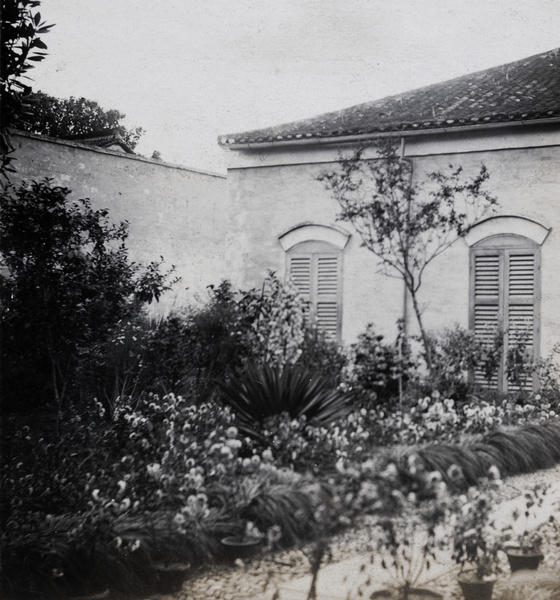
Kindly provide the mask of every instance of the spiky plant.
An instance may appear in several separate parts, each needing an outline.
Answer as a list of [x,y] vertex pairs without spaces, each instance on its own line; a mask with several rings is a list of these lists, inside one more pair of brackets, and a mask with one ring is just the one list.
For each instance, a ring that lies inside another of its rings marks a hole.
[[325,426],[345,416],[350,410],[349,399],[337,390],[332,388],[323,376],[304,367],[294,366],[274,367],[267,364],[249,366],[229,382],[221,384],[222,398],[225,404],[230,405],[237,415],[239,426],[244,432],[257,437],[260,424],[268,417],[285,413],[294,418],[305,416],[309,423],[319,426]]

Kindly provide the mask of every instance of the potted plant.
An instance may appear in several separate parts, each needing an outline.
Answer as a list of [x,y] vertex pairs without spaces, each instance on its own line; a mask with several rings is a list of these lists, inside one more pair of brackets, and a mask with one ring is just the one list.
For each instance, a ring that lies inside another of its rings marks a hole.
[[[448,517],[449,497],[448,490],[439,473],[427,473],[418,455],[411,455],[404,461],[390,461],[384,465],[374,466],[369,474],[365,473],[355,496],[359,504],[376,515],[377,556],[371,560],[375,564],[377,559],[388,576],[383,589],[366,593],[371,599],[384,598],[398,600],[442,599],[442,594],[423,587],[427,573],[438,560],[438,552],[444,550],[448,541],[448,534],[445,527]],[[365,589],[358,589],[359,594],[366,594]],[[365,585],[371,585],[369,576]],[[366,505],[361,504],[366,497]]]
[[493,588],[498,570],[498,540],[494,533],[494,523],[491,517],[491,490],[494,485],[490,483],[480,488],[469,488],[467,495],[455,499],[455,517],[452,521],[453,537],[454,559],[460,566],[460,571],[458,579],[465,600],[491,600]]
[[511,513],[512,521],[503,531],[504,549],[512,572],[525,569],[536,570],[543,558],[542,547],[542,539],[539,533],[535,528],[537,524],[533,521],[537,515],[537,510],[541,508],[549,487],[545,485],[539,485],[525,492],[520,498],[522,506],[515,506]]
[[252,558],[259,550],[265,538],[265,536],[255,525],[252,521],[246,521],[240,533],[236,535],[227,536],[221,539],[221,543],[225,549],[228,558],[232,561],[239,559],[246,560]]

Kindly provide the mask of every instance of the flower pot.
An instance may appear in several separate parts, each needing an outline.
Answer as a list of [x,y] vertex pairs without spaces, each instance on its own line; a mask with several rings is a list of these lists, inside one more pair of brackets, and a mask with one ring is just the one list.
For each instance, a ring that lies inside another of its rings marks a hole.
[[513,548],[509,547],[506,551],[511,571],[513,572],[521,570],[536,570],[543,558],[543,555],[539,552],[532,550],[521,548]]
[[465,600],[491,600],[495,581],[486,581],[478,579],[472,575],[464,575],[457,578]]
[[177,593],[181,590],[191,565],[180,563],[162,563],[155,565],[157,583],[156,581],[157,591],[160,594],[173,594]]
[[[409,589],[408,595],[406,596],[407,600],[443,600],[443,596],[436,592],[430,590],[418,588]],[[400,600],[404,597],[401,592],[394,590],[387,590],[383,589],[372,593],[369,597],[373,600],[377,599]]]
[[232,562],[238,559],[246,560],[250,559],[256,555],[261,546],[262,542],[260,539],[243,540],[235,536],[230,536],[222,539],[221,543],[224,548],[227,558]]

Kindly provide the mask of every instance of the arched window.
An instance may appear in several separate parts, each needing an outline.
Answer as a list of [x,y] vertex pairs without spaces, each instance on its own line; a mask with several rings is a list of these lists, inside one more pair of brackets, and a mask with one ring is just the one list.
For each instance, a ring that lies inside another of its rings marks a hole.
[[280,237],[280,242],[286,253],[286,275],[297,287],[308,303],[311,317],[320,329],[332,339],[339,341],[341,336],[342,314],[342,285],[343,251],[350,236],[339,228],[313,224],[302,224],[288,231]]
[[[519,365],[527,364],[539,358],[540,327],[541,244],[549,230],[534,222],[514,217],[493,218],[474,228],[465,239],[471,244],[470,257],[470,326],[476,336],[487,348],[496,350],[497,369],[491,378],[480,369],[475,374],[475,378],[481,383],[490,385],[504,392],[521,389],[533,389],[536,382],[529,369],[525,371]],[[505,233],[513,230],[517,233]]]

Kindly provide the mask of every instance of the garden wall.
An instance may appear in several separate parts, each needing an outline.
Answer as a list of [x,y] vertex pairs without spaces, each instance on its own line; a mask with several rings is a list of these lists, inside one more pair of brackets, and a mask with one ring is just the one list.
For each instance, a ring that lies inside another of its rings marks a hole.
[[225,265],[225,230],[227,223],[224,210],[227,200],[225,177],[141,157],[33,135],[17,133],[12,139],[16,147],[16,179],[37,180],[50,176],[56,184],[71,188],[74,198],[89,197],[95,208],[108,208],[113,222],[124,220],[130,222],[130,236],[128,244],[132,260],[147,263],[163,256],[167,265],[175,265],[179,282],[162,299],[157,310],[164,311],[183,304],[210,284],[217,283],[226,276]]

